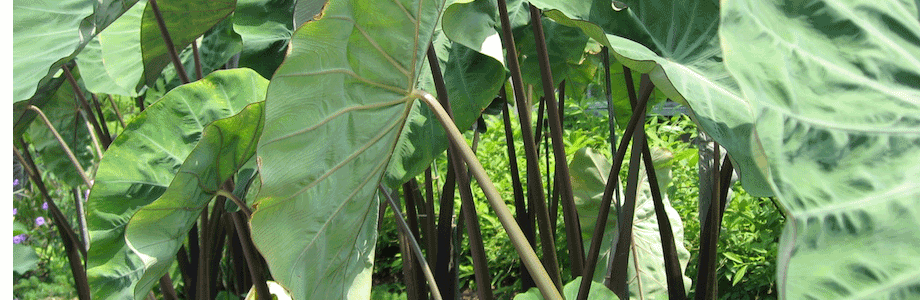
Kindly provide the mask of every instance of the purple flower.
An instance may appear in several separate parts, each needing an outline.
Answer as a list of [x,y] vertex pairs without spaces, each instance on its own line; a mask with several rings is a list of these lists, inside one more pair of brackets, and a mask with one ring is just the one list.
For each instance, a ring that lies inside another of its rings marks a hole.
[[27,237],[27,235],[25,234],[21,234],[13,237],[13,243],[15,244],[19,244],[23,242]]
[[13,208],[13,214],[14,216],[17,215],[18,210],[17,208]]
[[35,223],[37,226],[41,226],[45,224],[46,222],[44,218],[40,216],[35,219]]
[[19,179],[14,179],[13,184],[15,186],[19,185]]
[[48,210],[48,203],[46,202],[44,202],[42,206],[43,211],[44,210]]

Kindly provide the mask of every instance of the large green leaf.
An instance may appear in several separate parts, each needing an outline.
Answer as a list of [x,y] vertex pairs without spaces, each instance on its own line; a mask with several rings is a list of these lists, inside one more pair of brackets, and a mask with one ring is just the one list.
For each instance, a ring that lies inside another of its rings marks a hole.
[[335,1],[328,4],[321,19],[306,23],[293,34],[290,53],[272,78],[266,101],[266,123],[258,150],[263,185],[251,221],[254,242],[266,259],[274,278],[292,292],[292,296],[299,299],[366,299],[370,292],[373,254],[376,237],[377,200],[375,194],[415,97],[414,91],[428,47],[443,5],[442,1]]
[[[125,239],[131,249],[140,257],[145,266],[144,273],[135,289],[135,296],[145,296],[161,276],[167,272],[175,260],[176,254],[183,244],[188,233],[210,201],[222,187],[224,183],[240,170],[255,153],[257,140],[261,134],[263,122],[263,102],[258,102],[248,106],[235,116],[215,121],[206,126],[196,147],[188,156],[170,185],[160,198],[136,212],[129,222],[125,231]],[[255,99],[263,97],[268,84],[267,80],[253,77],[255,82],[239,87],[239,92]]]
[[[442,28],[445,34],[450,40],[489,56],[503,63],[505,59],[499,32],[501,27],[496,0],[458,0],[449,5],[444,11]],[[519,0],[511,0],[506,2],[512,28],[521,28],[530,22],[530,16],[527,3]]]
[[61,64],[73,58],[92,38],[96,34],[101,31],[138,0],[103,1],[67,0],[50,2],[42,1],[18,0],[13,2],[13,101],[19,101],[31,98],[38,86],[45,85],[52,75],[59,71]]
[[739,82],[744,94],[754,105],[756,135],[768,159],[769,177],[777,199],[788,212],[778,260],[778,284],[781,297],[791,299],[920,299],[920,201],[920,101],[920,26],[916,1],[830,1],[724,1],[721,32],[727,67]]
[[[602,284],[597,282],[592,282],[587,299],[594,300],[618,300],[619,298],[609,289]],[[576,299],[580,283],[582,277],[577,277],[563,286],[563,296],[567,299]],[[542,300],[544,299],[538,288],[534,287],[529,290],[525,293],[518,294],[512,299],[517,300]]]
[[246,105],[263,99],[263,93],[242,86],[258,87],[265,80],[249,69],[236,69],[216,72],[199,81],[177,88],[136,116],[121,135],[115,139],[101,161],[87,205],[87,220],[91,241],[87,262],[87,273],[95,298],[133,298],[135,285],[141,277],[144,267],[141,259],[130,250],[124,239],[124,229],[132,215],[161,196],[197,143],[205,126],[213,121],[231,116],[243,109]]
[[[240,67],[246,67],[254,69],[266,78],[271,79],[276,70],[282,62],[286,53],[293,29],[294,21],[294,8],[295,0],[238,0],[233,19],[233,29],[242,37],[243,47],[239,60]],[[306,5],[299,2],[314,2],[318,0],[300,0],[297,4]]]
[[646,1],[630,0],[622,1],[630,7],[617,12],[610,8],[610,4],[584,3],[568,0],[536,0],[533,4],[548,11],[546,15],[560,23],[581,28],[590,36],[610,48],[612,55],[625,65],[636,71],[649,74],[657,87],[673,100],[686,104],[692,109],[694,119],[703,129],[728,150],[736,168],[740,171],[742,184],[749,193],[759,196],[768,196],[772,193],[758,161],[762,161],[763,155],[757,147],[752,147],[751,132],[753,125],[753,115],[750,104],[742,97],[737,84],[724,68],[717,34],[719,5],[717,0],[701,0],[679,1],[662,0]]
[[[506,73],[501,63],[493,58],[457,43],[450,42],[443,34],[437,36],[433,44],[436,50],[452,110],[455,125],[462,130],[470,128],[492,101],[506,79]],[[447,149],[448,142],[445,130],[428,106],[420,102],[414,103],[394,150],[392,159],[387,169],[384,180],[390,187],[395,187],[423,172],[437,156]],[[427,59],[421,70],[419,87],[428,91],[435,91]]]
[[[647,176],[642,165],[639,177],[639,186],[633,223],[633,237],[628,271],[630,298],[647,299],[668,299],[666,274],[660,234],[652,197]],[[589,242],[594,233],[594,227],[611,165],[603,155],[595,152],[589,148],[583,148],[578,150],[570,163],[573,193],[585,241]],[[600,253],[593,280],[597,282],[603,282],[608,267],[611,254],[611,246],[618,234],[616,207],[612,207],[609,214]],[[690,255],[683,242],[683,224],[679,214],[671,205],[666,194],[662,194],[662,199],[674,235],[676,248],[682,272],[688,263]],[[670,180],[670,168],[668,162],[673,156],[665,150],[654,149],[653,154],[653,163],[657,166],[656,173],[660,190],[666,190]],[[684,286],[689,287],[691,283],[689,277],[684,276]]]
[[[161,0],[157,3],[167,30],[177,51],[180,51],[219,22],[229,16],[234,10],[236,6],[236,0],[223,0],[211,1],[199,0],[195,1],[187,0]],[[171,63],[168,51],[159,26],[153,12],[152,6],[148,4],[143,13],[141,25],[140,36],[144,67],[144,76],[148,85],[153,85],[164,68]]]
[[137,92],[136,88],[143,75],[143,62],[140,47],[140,33],[141,19],[147,0],[141,0],[92,40],[77,57],[77,63],[80,67],[88,90],[94,93],[112,94],[136,97]]

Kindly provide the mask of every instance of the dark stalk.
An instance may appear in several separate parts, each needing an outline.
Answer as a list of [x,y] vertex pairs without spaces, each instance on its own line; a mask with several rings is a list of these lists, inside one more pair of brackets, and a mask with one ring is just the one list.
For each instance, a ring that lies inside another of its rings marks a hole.
[[[406,234],[407,238],[411,236],[413,240],[407,242],[414,243],[419,243],[419,229],[417,207],[417,200],[412,190],[411,180],[403,184],[403,193],[406,200],[406,210],[408,218],[407,220],[410,231],[410,234]],[[421,267],[415,260],[411,260],[408,258],[415,255],[415,253],[411,253],[411,246],[407,245],[408,254],[407,259],[403,261],[403,264],[412,264],[411,273],[414,278],[407,278],[407,280],[412,280],[416,288],[415,292],[415,296],[409,298],[422,299],[426,299],[426,293],[424,289],[424,276],[420,271]]]
[[434,278],[421,250],[421,248],[417,242],[418,239],[413,235],[410,227],[399,210],[399,205],[381,184],[379,187],[383,193],[387,201],[394,211],[394,216],[397,221],[399,232],[406,236],[407,240],[411,241],[409,246],[414,252],[416,259],[415,261],[416,265],[422,266],[421,269],[432,293],[433,298],[440,300],[442,299],[441,294]]
[[[540,97],[538,108],[538,111],[535,128],[534,140],[537,141],[541,140],[544,136],[543,135],[543,130],[547,123],[546,123],[544,118],[545,106],[546,101],[544,97]],[[536,149],[538,157],[540,154],[540,150],[539,145]]]
[[172,40],[169,33],[162,15],[160,11],[156,0],[149,0],[148,3],[151,7],[154,13],[154,15],[160,29],[163,40],[173,64],[179,77],[183,84],[188,84],[190,80],[179,57],[178,53]]
[[[620,171],[630,139],[624,138],[620,140],[607,181],[600,205],[594,231],[586,261],[586,266],[596,266],[601,242],[606,225],[615,188],[617,185],[618,175]],[[641,119],[644,120],[644,116],[648,100],[654,87],[647,75],[643,75],[639,100],[627,125],[624,136],[632,136],[636,130]],[[594,267],[585,269],[581,284],[579,290],[579,295],[578,299],[586,299],[587,292],[594,274]]]
[[661,238],[667,282],[669,299],[674,300],[681,300],[686,299],[684,283],[676,248],[674,237],[670,221],[665,210],[661,193],[647,140],[643,143],[642,152],[642,158],[644,163],[648,181],[653,200],[656,217],[659,227],[659,233]]
[[196,76],[199,81],[203,78],[203,73],[200,55],[197,44],[197,41],[192,41],[191,44],[193,52],[194,61]]
[[[180,247],[180,248],[177,254],[177,261],[180,272],[182,275],[182,280],[184,284],[184,290],[185,296],[189,299],[193,299],[194,293],[193,295],[194,277],[195,274],[192,270],[192,266],[189,260],[189,256],[188,251],[185,245]],[[191,235],[193,232],[197,232],[197,225],[193,225],[192,229],[190,231],[189,244],[193,243],[192,242]]]
[[104,115],[99,102],[98,97],[94,94],[90,94],[93,101],[93,104],[97,115],[98,115],[101,127],[104,134],[109,137],[110,141],[112,136],[107,125]]
[[[459,170],[467,171],[463,163],[457,164],[455,158],[457,153],[453,146],[447,146],[447,177],[444,183],[444,187],[441,191],[441,213],[438,217],[438,256],[435,268],[437,284],[446,291],[445,298],[453,299],[458,288],[457,284],[459,279],[456,268],[451,268],[451,259],[455,254],[459,254],[459,249],[455,249],[451,240],[453,236],[454,198],[454,190],[457,186],[457,178],[468,178],[464,176],[459,176]],[[441,66],[433,46],[429,43],[427,57],[432,79],[442,106],[449,107],[450,103],[447,94],[447,87],[441,74]],[[477,276],[477,284],[482,280]],[[470,180],[466,180],[468,188]],[[472,242],[470,249],[473,249]],[[460,185],[464,185],[461,180]]]
[[111,137],[105,134],[100,124],[93,113],[90,105],[84,95],[75,79],[71,73],[69,68],[66,64],[61,66],[63,67],[65,77],[70,84],[81,105],[94,129],[94,130],[101,141],[106,150],[111,143]]
[[641,124],[637,128],[632,135],[633,143],[631,151],[631,157],[629,165],[624,202],[617,217],[618,219],[618,235],[614,253],[610,264],[611,278],[608,287],[618,296],[623,299],[627,298],[629,293],[627,272],[630,250],[633,250],[633,227],[635,207],[639,182],[638,183],[639,169],[641,162],[642,150],[646,145],[646,140],[644,132],[644,126],[645,116],[644,112],[639,112]]
[[552,141],[553,151],[555,157],[556,181],[559,185],[560,203],[562,207],[564,224],[566,228],[567,240],[571,264],[571,271],[574,278],[584,271],[584,252],[580,226],[572,192],[571,183],[564,145],[562,124],[560,118],[561,112],[555,97],[553,76],[551,71],[541,19],[541,13],[535,6],[530,5],[533,32],[536,40],[536,50],[541,71],[542,84],[545,97]]
[[727,202],[728,192],[731,188],[731,180],[733,173],[733,166],[731,161],[727,155],[726,155],[722,162],[722,167],[720,171],[720,182],[722,183],[720,186],[721,190],[719,196],[720,194],[720,212],[724,215],[725,210]]
[[[605,75],[605,95],[607,103],[609,134],[609,139],[611,147],[611,155],[617,152],[615,148],[617,138],[616,133],[616,118],[612,96],[612,85],[610,71],[609,49],[605,46],[601,51]],[[631,75],[631,71],[625,66],[623,66],[624,72],[624,78],[626,82],[628,95],[630,99],[636,99],[634,87]]]
[[[698,264],[698,271],[696,281],[697,285],[696,290],[695,299],[699,300],[708,299],[716,299],[718,295],[718,282],[716,278],[719,232],[721,227],[722,215],[725,199],[722,195],[722,184],[727,185],[727,182],[721,182],[720,169],[718,159],[721,157],[720,152],[720,147],[717,142],[713,142],[713,156],[712,161],[713,165],[711,173],[713,185],[711,194],[713,198],[706,208],[708,212],[702,226],[700,240],[700,258]],[[729,177],[731,172],[727,172]]]
[[[490,275],[484,248],[479,221],[472,198],[472,194],[470,186],[470,178],[467,174],[467,169],[461,158],[457,154],[457,150],[452,143],[448,151],[449,158],[454,166],[461,200],[461,210],[465,216],[465,223],[470,244],[470,249],[473,260],[474,273],[479,299],[486,300],[493,299]],[[427,53],[429,64],[432,70],[433,80],[439,93],[439,102],[447,113],[452,119],[452,114],[443,79],[441,75],[436,54],[433,47],[430,45]],[[441,93],[442,88],[445,92]]]
[[438,217],[438,222],[437,255],[435,267],[435,276],[438,286],[442,288],[443,296],[447,299],[455,299],[456,297],[458,279],[457,269],[452,267],[453,258],[458,249],[454,247],[453,221],[454,215],[454,205],[456,182],[456,177],[452,163],[449,159],[447,162],[447,171],[445,174],[445,181],[442,188],[439,201],[440,213]]
[[173,282],[169,276],[169,274],[164,274],[159,280],[159,284],[161,292],[165,300],[175,300],[179,298],[173,286]]
[[118,120],[122,127],[122,129],[126,128],[126,124],[121,113],[117,106],[114,102],[111,95],[108,95],[107,98],[115,113],[118,119]]
[[498,5],[502,31],[502,43],[507,53],[506,60],[511,73],[512,85],[522,133],[528,133],[522,135],[524,144],[529,202],[534,205],[538,225],[543,256],[542,261],[550,279],[558,290],[562,290],[559,267],[555,249],[554,237],[551,227],[540,173],[539,162],[536,152],[536,144],[533,137],[529,133],[534,131],[531,127],[530,109],[524,96],[524,91],[520,68],[518,61],[516,48],[508,14],[506,0],[498,0]]
[[57,229],[63,241],[68,258],[79,300],[87,300],[91,299],[90,289],[82,258],[86,256],[86,251],[83,247],[66,218],[57,206],[51,197],[40,175],[40,173],[28,149],[28,144],[20,136],[19,144],[23,151],[21,152],[14,147],[14,154],[20,161],[28,173],[31,180],[36,186],[49,205],[49,210],[52,216],[52,221]]
[[234,213],[230,213],[234,227],[242,247],[242,251],[253,283],[255,287],[258,299],[272,299],[272,297],[267,286],[266,282],[261,274],[261,261],[258,260],[257,253],[252,246],[251,240],[248,233],[247,227],[243,219],[242,212],[240,211]]
[[[514,143],[513,131],[511,127],[510,115],[507,103],[502,106],[502,112],[506,142],[507,153],[508,153],[515,207],[515,217],[525,236],[531,245],[531,247],[535,247],[535,235],[532,218],[532,213],[527,208],[522,187]],[[526,291],[535,286],[535,284],[530,274],[522,262],[518,268],[520,277],[522,282],[522,291]],[[500,97],[507,102],[504,86],[500,91]]]
[[138,109],[140,109],[137,111],[141,112],[145,110],[144,102],[145,96],[146,95],[139,95],[135,100],[135,104]]
[[[432,258],[437,258],[437,237],[436,216],[434,208],[434,195],[433,180],[430,166],[425,172],[425,188],[426,192],[425,197],[426,197],[425,206],[426,220],[425,233],[426,237],[425,239],[427,250],[427,257]],[[434,267],[433,261],[429,261],[430,267]]]

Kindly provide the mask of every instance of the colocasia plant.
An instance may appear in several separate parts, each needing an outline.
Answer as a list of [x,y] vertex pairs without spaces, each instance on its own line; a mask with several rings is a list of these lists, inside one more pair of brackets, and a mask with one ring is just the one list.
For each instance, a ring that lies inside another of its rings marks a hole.
[[[477,298],[495,298],[482,239],[502,239],[513,245],[521,264],[519,299],[686,298],[691,289],[698,300],[718,298],[719,237],[733,173],[750,195],[773,198],[787,219],[776,259],[777,291],[783,299],[918,298],[920,282],[920,159],[920,10],[916,1],[638,0],[613,1],[535,0],[391,0],[219,0],[69,0],[50,2],[15,0],[14,5],[14,153],[48,212],[35,225],[51,225],[61,238],[79,299],[141,299],[152,295],[170,299],[287,295],[297,299],[365,299],[370,297],[379,219],[388,208],[394,211],[408,299],[458,299],[458,261],[472,261]],[[702,134],[712,139],[700,157],[700,232],[688,232],[662,191],[668,155],[650,149],[645,127],[648,108],[667,98],[685,105]],[[608,123],[602,135],[612,149],[566,150],[565,101],[585,98],[595,78],[601,79]],[[464,134],[485,113],[502,114],[511,174],[487,174],[482,166]],[[505,234],[484,237],[480,228],[483,215],[500,222]],[[500,195],[489,177],[512,176],[513,194]],[[691,256],[683,246],[683,235],[699,235],[700,249]],[[688,263],[698,270],[694,279],[684,275]],[[446,171],[431,163],[446,156]],[[473,178],[485,198],[474,198]],[[511,133],[512,121],[521,132],[517,141]],[[485,201],[491,209],[478,211],[475,203]],[[469,257],[459,249],[468,242]]]

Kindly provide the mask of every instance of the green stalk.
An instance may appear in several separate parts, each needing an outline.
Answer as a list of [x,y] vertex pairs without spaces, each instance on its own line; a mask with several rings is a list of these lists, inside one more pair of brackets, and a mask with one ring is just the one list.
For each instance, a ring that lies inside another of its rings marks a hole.
[[157,0],[149,0],[148,3],[151,7],[160,30],[163,40],[178,76],[184,85],[191,81],[190,80],[179,57],[178,53],[167,29],[162,15],[157,4]]
[[426,92],[415,90],[412,94],[426,103],[432,110],[447,132],[447,135],[455,149],[459,150],[459,154],[467,164],[479,184],[491,206],[496,213],[506,232],[509,236],[515,248],[524,261],[525,265],[534,277],[538,288],[546,299],[562,299],[561,295],[540,262],[514,218],[509,209],[500,196],[497,190],[480,163],[466,143],[461,133],[452,122],[450,117],[434,97]]
[[92,187],[92,182],[87,176],[85,171],[80,164],[73,153],[70,148],[51,123],[44,113],[37,107],[32,105],[28,105],[26,109],[35,111],[50,130],[53,134],[57,140],[62,149],[68,157],[80,175],[87,187]]
[[425,259],[417,240],[409,226],[400,211],[399,206],[389,194],[383,186],[379,186],[391,208],[392,208],[396,217],[399,228],[402,233],[408,236],[408,239],[417,259],[417,263],[421,266],[422,271],[431,291],[432,297],[437,300],[441,300],[442,298],[440,290],[437,285],[428,263]]
[[[536,151],[536,144],[533,137],[528,133],[533,132],[531,126],[530,107],[525,98],[521,73],[518,61],[516,48],[508,14],[506,0],[498,0],[499,15],[502,29],[502,42],[507,54],[506,60],[511,73],[512,85],[522,133],[527,133],[522,135],[524,144],[529,202],[534,204],[539,231],[544,262],[549,272],[549,277],[557,290],[561,290],[562,286],[560,276],[560,271],[555,250],[554,230],[552,232],[543,187],[542,180],[539,173],[538,158]],[[536,275],[530,267],[532,275]]]

